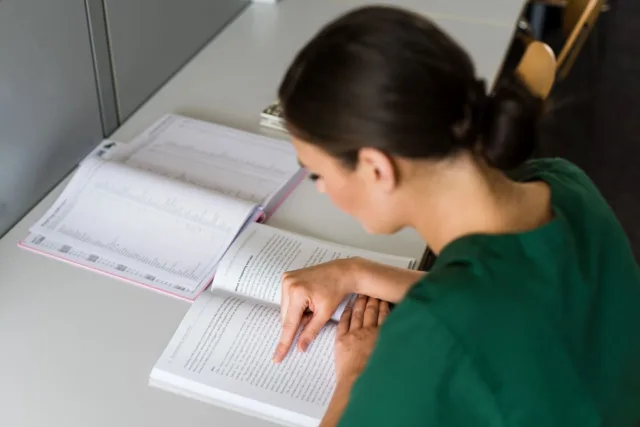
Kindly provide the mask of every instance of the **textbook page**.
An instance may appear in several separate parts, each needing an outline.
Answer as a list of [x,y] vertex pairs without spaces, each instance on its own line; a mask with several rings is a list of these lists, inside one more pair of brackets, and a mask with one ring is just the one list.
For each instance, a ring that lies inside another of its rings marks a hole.
[[290,143],[279,140],[177,115],[166,115],[133,141],[120,155],[120,160],[133,167],[146,169],[213,190],[217,192],[264,206],[269,205],[274,197],[285,197],[283,189],[298,183],[304,171],[299,165],[295,151]]
[[[283,273],[341,258],[360,257],[401,268],[412,268],[415,260],[407,258],[384,254],[346,246],[315,239],[261,224],[249,224],[237,238],[220,261],[212,287],[226,290],[233,293],[245,295],[274,304],[279,304],[281,300],[281,282]],[[346,300],[333,315],[334,320],[338,320],[344,308]]]
[[[192,290],[210,281],[219,259],[255,209],[254,204],[220,195],[159,175],[134,169],[118,163],[102,161],[96,157],[85,160],[64,191],[49,210],[29,231],[34,234],[42,236],[64,246],[85,252],[95,261],[102,257],[125,267],[137,270],[153,281],[179,282],[185,289]],[[61,250],[59,255],[62,259],[69,250]]]
[[293,348],[283,362],[277,365],[271,361],[276,347],[281,329],[279,309],[275,306],[221,291],[203,293],[189,310],[151,373],[150,383],[165,389],[212,402],[219,402],[224,406],[235,408],[270,419],[296,425],[317,425],[326,410],[335,385],[333,350],[336,326],[332,324],[324,328],[305,353]]

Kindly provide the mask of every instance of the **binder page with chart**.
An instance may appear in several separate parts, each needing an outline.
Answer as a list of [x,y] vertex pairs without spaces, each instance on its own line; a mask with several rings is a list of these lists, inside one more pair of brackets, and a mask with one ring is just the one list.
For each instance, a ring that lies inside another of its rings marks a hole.
[[165,115],[137,138],[130,145],[120,156],[120,161],[136,168],[146,169],[213,190],[220,193],[261,205],[270,214],[276,205],[296,186],[305,172],[298,164],[295,151],[289,142],[283,141],[177,115]]
[[73,265],[82,267],[105,275],[187,299],[194,299],[201,290],[197,288],[193,289],[184,286],[180,280],[168,280],[157,277],[143,270],[132,267],[124,260],[116,260],[109,257],[95,255],[92,250],[84,250],[73,245],[62,243],[53,238],[38,234],[29,234],[19,245],[23,248]]
[[219,259],[246,222],[254,217],[257,206],[252,203],[212,192],[202,188],[118,163],[92,158],[84,162],[62,194],[45,215],[30,229],[31,235],[20,245],[47,254],[56,251],[56,257],[77,263],[79,257],[84,257],[82,265],[92,264],[95,269],[192,300],[210,283]]

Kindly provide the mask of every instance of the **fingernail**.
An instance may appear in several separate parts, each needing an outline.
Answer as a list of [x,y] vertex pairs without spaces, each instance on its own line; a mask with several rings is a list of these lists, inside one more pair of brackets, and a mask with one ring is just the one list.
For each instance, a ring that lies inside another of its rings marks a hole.
[[306,351],[309,345],[309,342],[306,340],[304,340],[300,342],[300,350],[304,352]]

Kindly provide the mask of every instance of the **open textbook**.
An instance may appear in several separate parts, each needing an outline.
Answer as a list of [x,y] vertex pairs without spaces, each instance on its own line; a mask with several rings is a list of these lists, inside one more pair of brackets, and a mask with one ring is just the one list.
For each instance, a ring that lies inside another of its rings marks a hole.
[[[398,267],[415,268],[415,260],[352,248],[307,237],[252,222],[237,238],[222,259],[210,290],[199,296],[186,315],[150,374],[150,385],[188,397],[225,407],[287,425],[313,426],[318,424],[327,407],[335,385],[333,346],[336,328],[334,322],[327,325],[304,354],[293,348],[281,364],[273,364],[272,358],[281,330],[279,305],[281,297],[281,277],[284,272],[336,259],[357,256]],[[345,300],[331,318],[336,321],[345,307]]]
[[130,144],[123,144],[106,159],[94,154],[83,161],[62,193],[42,218],[30,228],[30,234],[20,243],[21,247],[192,301],[210,284],[220,260],[228,247],[247,223],[266,219],[302,178],[305,172],[299,167],[294,149],[286,142],[176,115],[165,115]]

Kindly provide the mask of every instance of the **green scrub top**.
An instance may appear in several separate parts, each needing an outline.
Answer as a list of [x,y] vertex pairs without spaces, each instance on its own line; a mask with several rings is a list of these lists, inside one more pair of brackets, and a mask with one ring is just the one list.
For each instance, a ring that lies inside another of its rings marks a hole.
[[528,162],[512,175],[514,179],[522,181],[544,180],[550,186],[555,217],[551,222],[530,232],[499,235],[472,235],[458,239],[443,249],[431,272],[415,285],[382,326],[376,347],[365,370],[355,384],[339,426],[415,426],[438,427],[464,426],[539,427],[640,426],[640,272],[622,228],[611,210],[594,185],[580,169],[565,160],[543,159]]

